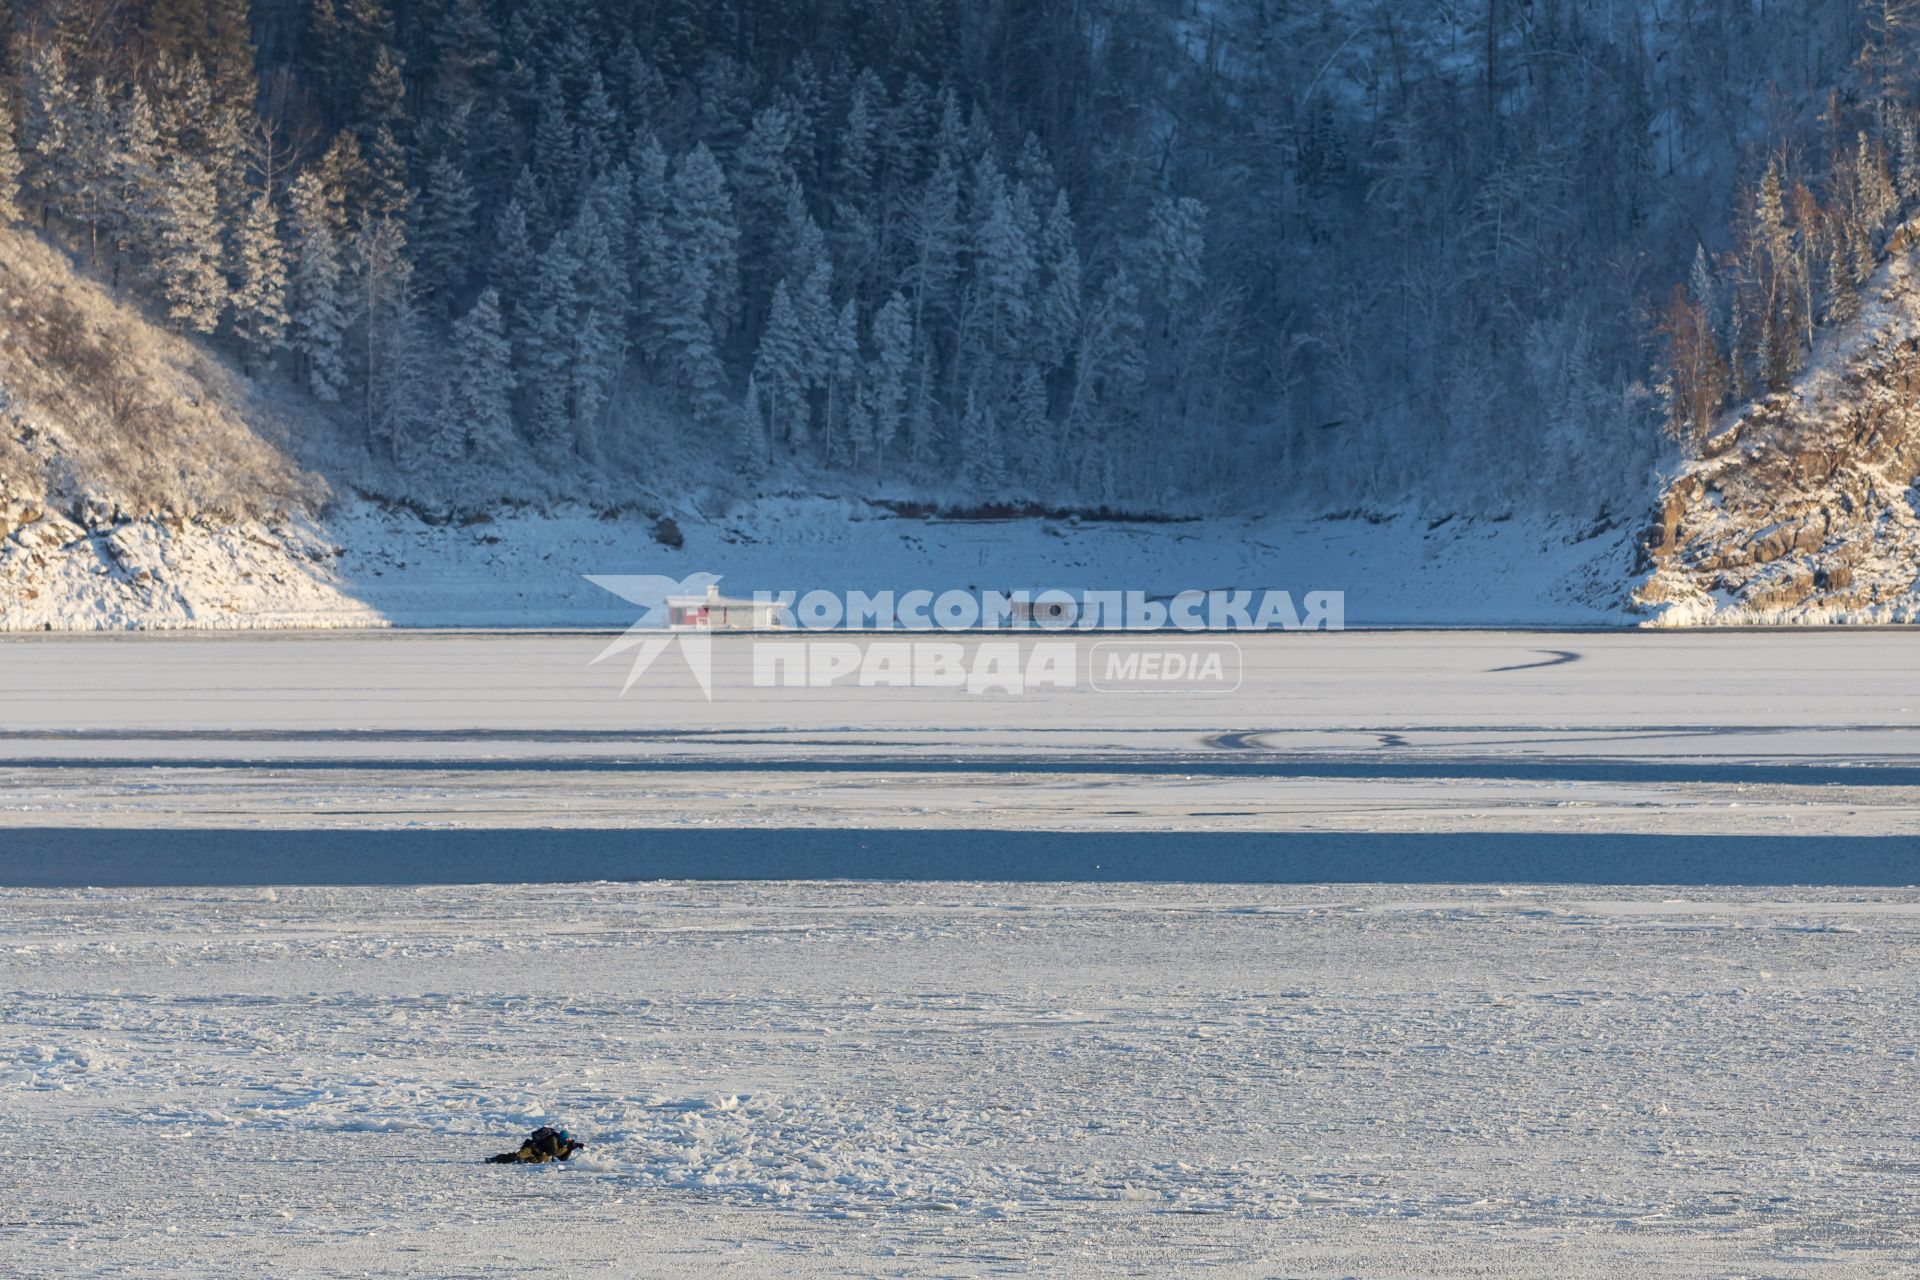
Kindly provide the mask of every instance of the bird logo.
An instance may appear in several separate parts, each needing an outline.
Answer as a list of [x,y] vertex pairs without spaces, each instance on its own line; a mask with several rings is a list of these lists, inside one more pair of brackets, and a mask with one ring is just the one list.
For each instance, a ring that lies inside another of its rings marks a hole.
[[669,599],[702,596],[721,576],[702,571],[677,579],[662,575],[583,575],[593,584],[642,608],[641,617],[597,655],[589,665],[595,665],[618,654],[633,650],[633,660],[621,694],[627,693],[666,650],[677,646],[707,701],[712,701],[711,636],[705,631],[669,632]]

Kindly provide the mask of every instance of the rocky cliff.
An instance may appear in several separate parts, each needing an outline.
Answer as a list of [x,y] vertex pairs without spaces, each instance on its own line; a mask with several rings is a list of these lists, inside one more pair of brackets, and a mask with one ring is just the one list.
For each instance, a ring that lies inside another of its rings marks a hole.
[[1920,302],[1912,276],[1911,237],[1895,237],[1899,250],[1874,280],[1868,308],[1858,320],[1823,338],[1812,365],[1791,388],[1741,410],[1666,487],[1645,543],[1652,567],[1634,596],[1658,625],[1911,622],[1920,617],[1920,492]]

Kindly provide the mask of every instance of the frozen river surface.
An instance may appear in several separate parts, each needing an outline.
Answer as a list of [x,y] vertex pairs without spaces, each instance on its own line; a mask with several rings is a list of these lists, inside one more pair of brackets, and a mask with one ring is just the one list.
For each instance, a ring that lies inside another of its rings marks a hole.
[[[1920,1013],[1920,896],[1905,892],[1694,895],[1408,888],[665,883],[490,888],[24,891],[0,893],[0,1127],[18,1153],[3,1215],[8,1274],[149,1276],[838,1275],[1895,1276],[1920,1268],[1920,1160],[1913,1109]],[[538,1123],[564,1123],[592,1143],[575,1165],[501,1170],[475,1162]]]
[[[9,1140],[0,1273],[27,1276],[1235,1275],[1253,1277],[1907,1276],[1920,1270],[1920,890],[1920,648],[1902,632],[1833,635],[1346,635],[1246,641],[1244,683],[1232,697],[746,688],[747,640],[717,644],[714,702],[666,666],[620,697],[625,670],[588,665],[604,637],[403,636],[0,640],[0,1130]],[[566,1124],[592,1143],[573,1165],[499,1170],[477,1162],[540,1123]]]
[[1096,639],[1081,636],[1077,684],[1009,694],[934,688],[755,688],[752,637],[715,640],[711,702],[669,652],[623,697],[624,659],[593,665],[606,636],[393,634],[0,639],[0,884],[395,883],[694,877],[1258,881],[1914,884],[1920,877],[1920,633],[1368,633],[1241,636],[1233,692],[1100,692],[1088,676]]

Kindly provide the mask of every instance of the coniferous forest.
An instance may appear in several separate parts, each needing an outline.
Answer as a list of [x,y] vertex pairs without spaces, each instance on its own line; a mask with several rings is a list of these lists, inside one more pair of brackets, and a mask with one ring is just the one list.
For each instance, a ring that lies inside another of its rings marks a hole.
[[975,500],[1128,506],[1597,512],[1642,500],[1652,470],[1698,442],[1719,410],[1791,379],[1821,324],[1848,316],[1886,238],[1920,199],[1912,81],[1913,1],[1481,0],[1464,5],[1252,0],[527,0],[16,0],[0,17],[0,215],[52,237],[85,269],[306,410],[315,449],[343,453],[392,492],[433,501],[552,495],[660,478],[936,492]]

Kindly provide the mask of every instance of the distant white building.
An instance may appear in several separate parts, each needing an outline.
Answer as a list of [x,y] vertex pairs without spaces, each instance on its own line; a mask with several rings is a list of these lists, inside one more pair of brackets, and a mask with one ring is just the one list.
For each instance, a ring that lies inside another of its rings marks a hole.
[[775,603],[721,597],[716,584],[710,584],[705,596],[667,598],[669,628],[675,629],[738,630],[771,630],[780,628],[780,606]]

